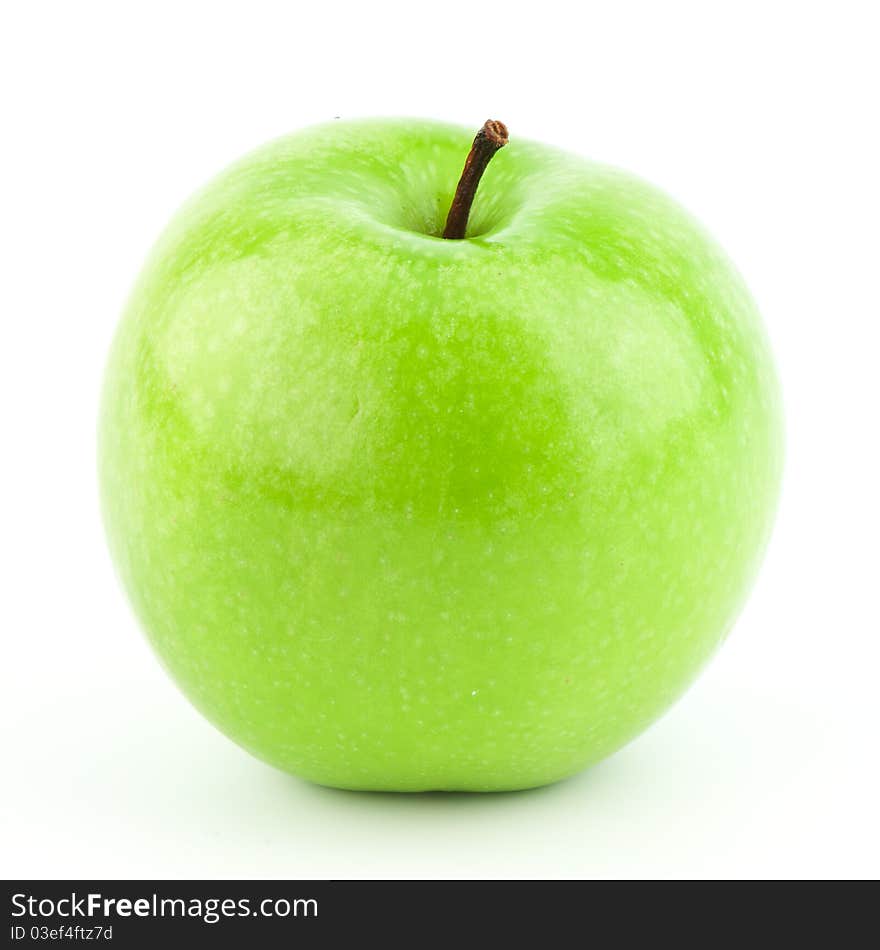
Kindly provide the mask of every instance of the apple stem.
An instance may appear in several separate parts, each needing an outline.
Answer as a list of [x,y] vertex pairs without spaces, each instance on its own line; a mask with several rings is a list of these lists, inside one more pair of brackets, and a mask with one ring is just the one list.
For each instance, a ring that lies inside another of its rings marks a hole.
[[508,142],[508,130],[502,122],[490,119],[486,121],[476,135],[466,160],[447,218],[442,238],[458,240],[465,237],[469,214],[480,180],[493,155]]

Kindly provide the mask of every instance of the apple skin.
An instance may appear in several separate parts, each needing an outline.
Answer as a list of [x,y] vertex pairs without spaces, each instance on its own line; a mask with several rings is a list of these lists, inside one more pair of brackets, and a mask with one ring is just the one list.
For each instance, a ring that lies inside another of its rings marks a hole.
[[728,632],[756,573],[771,527],[783,462],[779,388],[761,321],[740,276],[705,232],[667,196],[625,173],[515,137],[495,158],[480,185],[465,241],[438,238],[472,135],[467,129],[415,120],[364,120],[315,127],[271,143],[228,170],[186,204],[157,244],[131,296],[108,361],[99,428],[99,466],[105,522],[114,561],[152,646],[185,695],[223,732],[262,760],[316,782],[347,789],[402,790],[515,790],[559,780],[612,753],[651,723],[682,693]]

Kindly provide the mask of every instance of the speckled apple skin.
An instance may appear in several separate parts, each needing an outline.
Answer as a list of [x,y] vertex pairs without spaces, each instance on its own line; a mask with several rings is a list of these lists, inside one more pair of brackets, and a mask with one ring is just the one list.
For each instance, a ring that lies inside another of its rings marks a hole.
[[108,362],[99,429],[99,467],[106,526],[115,563],[151,644],[186,696],[223,732],[264,761],[319,783],[353,789],[490,791],[538,786],[570,775],[613,752],[652,722],[679,696],[727,634],[754,578],[772,522],[782,467],[780,396],[764,330],[742,279],[706,233],[668,197],[629,175],[514,136],[482,179],[466,241],[437,238],[473,132],[421,120],[336,122],[275,141],[227,170],[185,206],[156,245],[131,297]]

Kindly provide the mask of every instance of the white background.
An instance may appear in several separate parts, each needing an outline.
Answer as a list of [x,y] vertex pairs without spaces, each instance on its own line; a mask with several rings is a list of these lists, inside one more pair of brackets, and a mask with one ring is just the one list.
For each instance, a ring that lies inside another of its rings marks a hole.
[[[478,2],[249,3],[50,3],[5,5],[0,31],[3,108],[0,324],[2,407],[3,676],[0,874],[7,877],[310,877],[877,876],[880,871],[878,457],[880,271],[877,25],[872,3]],[[102,364],[120,308],[150,244],[181,200],[224,165],[265,140],[314,121],[371,114],[425,115],[477,126],[489,116],[505,119],[513,135],[541,139],[630,169],[668,189],[705,222],[737,261],[761,306],[776,350],[787,402],[788,454],[783,505],[761,579],[731,638],[689,695],[645,735],[588,774],[540,791],[490,796],[352,794],[312,787],[250,759],[200,718],[167,680],[136,628],[105,552],[96,499],[93,434]]]

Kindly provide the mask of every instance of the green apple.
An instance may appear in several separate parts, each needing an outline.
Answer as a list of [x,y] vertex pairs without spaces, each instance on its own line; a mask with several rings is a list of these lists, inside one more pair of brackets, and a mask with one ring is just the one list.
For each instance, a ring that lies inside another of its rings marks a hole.
[[185,206],[156,245],[131,296],[108,362],[99,429],[99,466],[106,526],[115,563],[151,644],[183,692],[224,734],[269,763],[319,783],[358,790],[504,790],[551,783],[605,757],[644,729],[679,696],[725,637],[751,585],[769,534],[780,482],[782,430],[778,385],[761,320],[739,275],[707,234],[673,200],[627,174],[539,144],[513,140],[487,167],[461,240],[441,237],[471,137],[466,130],[422,120],[334,122],[275,141],[231,167]]

